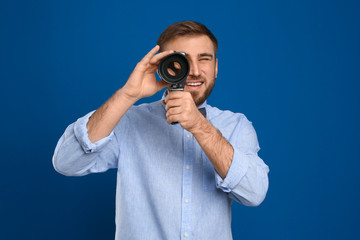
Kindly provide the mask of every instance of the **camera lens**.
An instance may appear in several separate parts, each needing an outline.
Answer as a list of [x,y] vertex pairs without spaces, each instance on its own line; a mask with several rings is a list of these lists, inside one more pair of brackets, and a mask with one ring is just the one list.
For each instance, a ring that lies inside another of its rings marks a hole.
[[181,64],[178,62],[175,61],[170,63],[169,64],[167,67],[167,73],[172,76],[174,77],[180,74],[182,69],[181,68]]
[[158,73],[161,79],[170,84],[179,84],[184,85],[190,69],[188,60],[187,59],[185,55],[185,53],[179,52],[175,52],[163,58],[160,62],[158,68]]

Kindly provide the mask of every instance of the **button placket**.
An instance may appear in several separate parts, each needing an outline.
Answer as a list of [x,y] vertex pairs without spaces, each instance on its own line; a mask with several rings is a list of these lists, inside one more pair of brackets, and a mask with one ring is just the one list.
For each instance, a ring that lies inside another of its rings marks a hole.
[[192,177],[192,164],[194,160],[195,153],[194,144],[194,139],[191,134],[191,133],[184,130],[183,140],[184,142],[184,150],[183,173],[182,197],[182,220],[181,225],[182,239],[189,239],[191,231],[191,215],[192,217],[191,211]]

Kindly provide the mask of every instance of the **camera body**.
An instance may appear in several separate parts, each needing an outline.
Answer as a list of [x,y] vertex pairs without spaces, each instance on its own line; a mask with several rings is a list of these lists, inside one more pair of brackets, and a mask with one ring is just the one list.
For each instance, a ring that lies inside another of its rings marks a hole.
[[185,53],[183,52],[175,52],[163,58],[160,62],[158,66],[158,74],[163,81],[172,85],[169,88],[170,91],[183,91],[185,86],[187,77],[190,71],[190,65]]

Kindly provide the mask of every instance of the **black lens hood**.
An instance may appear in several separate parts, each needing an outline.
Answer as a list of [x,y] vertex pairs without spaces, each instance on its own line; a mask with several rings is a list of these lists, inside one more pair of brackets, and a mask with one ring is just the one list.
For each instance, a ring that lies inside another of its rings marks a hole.
[[[175,52],[163,58],[160,62],[158,66],[158,73],[161,79],[165,81],[167,83],[171,84],[173,89],[176,90],[173,88],[184,88],[184,86],[186,82],[187,76],[189,75],[190,67],[189,62],[187,58],[183,52]],[[174,63],[180,64],[179,68],[174,69]],[[169,73],[169,68],[173,72]]]

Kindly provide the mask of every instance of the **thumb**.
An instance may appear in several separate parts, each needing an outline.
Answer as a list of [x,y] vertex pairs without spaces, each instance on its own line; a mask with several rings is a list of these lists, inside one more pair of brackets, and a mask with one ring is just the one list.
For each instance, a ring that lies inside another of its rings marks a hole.
[[158,91],[162,90],[163,88],[171,86],[170,85],[170,84],[165,82],[164,80],[160,80],[162,81],[158,81],[156,82]]

